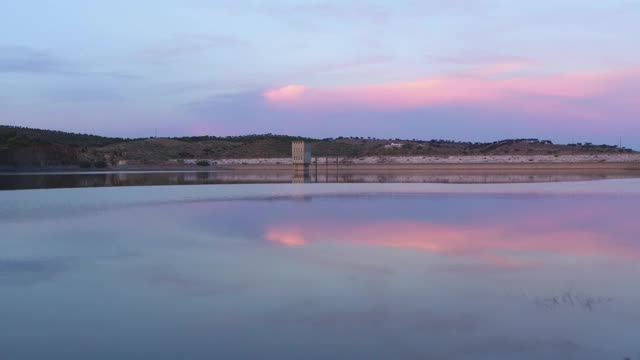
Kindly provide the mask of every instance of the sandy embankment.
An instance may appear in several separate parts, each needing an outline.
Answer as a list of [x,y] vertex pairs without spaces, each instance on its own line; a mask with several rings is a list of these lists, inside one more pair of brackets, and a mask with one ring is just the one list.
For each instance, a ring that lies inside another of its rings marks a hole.
[[[425,156],[369,157],[352,158],[338,157],[320,157],[312,159],[312,168],[316,168],[316,160],[318,168],[336,168],[354,170],[493,170],[583,170],[591,169],[634,170],[640,170],[640,154],[631,154],[568,155],[496,156],[449,156],[431,157]],[[269,170],[290,169],[292,165],[291,158],[264,158],[260,159],[228,159],[208,160],[213,166],[224,169],[245,170],[257,170],[262,169]],[[183,160],[185,165],[195,164],[199,159]],[[177,159],[171,161],[178,163]]]
[[[640,153],[621,154],[577,155],[488,156],[430,156],[362,157],[358,158],[336,157],[313,157],[310,170],[316,169],[329,172],[344,171],[384,173],[398,171],[439,171],[451,173],[466,172],[518,173],[530,171],[541,172],[599,172],[609,174],[613,172],[620,172],[640,177]],[[174,159],[167,162],[152,164],[140,164],[133,162],[101,169],[81,169],[75,166],[29,167],[18,168],[0,165],[0,173],[34,172],[129,171],[190,171],[231,170],[269,172],[292,171],[292,163],[290,158],[255,158],[251,159]],[[200,160],[207,160],[211,167],[202,167],[195,164]]]

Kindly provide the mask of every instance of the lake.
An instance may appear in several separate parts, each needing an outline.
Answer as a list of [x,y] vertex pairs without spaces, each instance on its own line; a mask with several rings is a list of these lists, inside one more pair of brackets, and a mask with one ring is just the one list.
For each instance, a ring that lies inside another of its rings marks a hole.
[[635,283],[640,275],[640,180],[626,179],[601,181],[512,184],[288,184],[152,186],[0,191],[0,359],[501,359],[640,359],[640,289]]

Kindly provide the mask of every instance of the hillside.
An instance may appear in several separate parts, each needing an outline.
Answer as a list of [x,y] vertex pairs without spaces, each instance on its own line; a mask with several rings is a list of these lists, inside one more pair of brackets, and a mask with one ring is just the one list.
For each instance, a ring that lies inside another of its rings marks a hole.
[[355,137],[319,139],[270,134],[221,137],[210,136],[190,137],[133,139],[106,137],[57,131],[5,126],[0,126],[0,165],[17,167],[38,166],[75,165],[100,162],[107,166],[121,163],[138,164],[160,164],[172,159],[239,159],[262,158],[285,158],[290,156],[290,143],[294,140],[303,140],[311,143],[313,155],[321,157],[328,156],[353,157],[378,156],[460,156],[483,155],[567,155],[620,153],[633,152],[629,149],[606,145],[580,144],[558,145],[549,141],[534,139],[511,139],[488,143],[459,142],[442,140],[415,140],[360,138]]

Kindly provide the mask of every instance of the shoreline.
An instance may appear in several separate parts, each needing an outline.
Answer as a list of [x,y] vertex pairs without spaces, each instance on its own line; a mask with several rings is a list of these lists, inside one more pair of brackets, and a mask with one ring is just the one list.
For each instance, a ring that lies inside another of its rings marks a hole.
[[[621,163],[610,163],[602,162],[592,163],[584,162],[582,163],[452,163],[430,164],[349,164],[309,165],[309,171],[330,172],[430,172],[523,172],[531,171],[538,172],[582,172],[586,171],[605,172],[640,172],[640,163],[631,162]],[[59,166],[43,167],[5,168],[0,167],[0,175],[63,173],[114,173],[157,172],[163,173],[178,172],[225,172],[229,171],[240,172],[293,172],[293,165],[251,164],[244,164],[199,166],[195,165],[191,166],[161,164],[163,165],[130,165],[101,168],[84,168]]]
[[174,185],[202,185],[261,184],[289,184],[293,183],[324,184],[350,183],[354,184],[377,183],[397,184],[402,183],[471,184],[503,184],[569,182],[577,183],[588,181],[623,179],[640,179],[640,172],[630,172],[611,171],[607,172],[571,171],[560,172],[548,171],[497,172],[470,171],[466,172],[439,171],[430,171],[350,172],[346,171],[330,172],[312,172],[308,174],[302,174],[291,171],[270,172],[262,171],[211,171],[207,172],[95,172],[77,173],[73,172],[8,174],[0,177],[0,192],[13,190],[103,187]]
[[[465,156],[431,157],[414,156],[394,157],[364,157],[358,158],[336,157],[322,157],[312,158],[312,162],[309,166],[309,171],[352,172],[373,171],[377,172],[418,171],[481,171],[498,172],[547,171],[605,171],[640,171],[640,154],[601,154],[599,155],[568,155],[554,156],[550,155],[520,156],[503,155],[499,156]],[[125,164],[100,168],[81,168],[75,165],[42,167],[36,166],[22,167],[0,166],[0,174],[37,173],[75,173],[90,172],[94,173],[117,172],[142,172],[146,171],[167,172],[201,172],[224,171],[277,172],[285,172],[294,171],[290,158],[255,158],[253,159],[193,159],[173,160],[152,164],[142,164],[129,161]],[[202,160],[208,161],[210,166],[199,166],[195,164]]]
[[292,165],[237,165],[201,167],[197,166],[158,165],[141,167],[132,165],[124,167],[98,169],[40,169],[36,171],[23,169],[11,172],[0,172],[0,190],[13,190],[47,188],[63,188],[121,186],[220,184],[313,183],[434,183],[467,184],[562,182],[577,182],[595,180],[628,179],[640,179],[640,163],[564,163],[458,164],[398,164],[319,166],[312,165],[307,172],[295,171]]
[[[640,171],[640,162],[622,162],[618,163],[608,162],[575,162],[573,163],[425,163],[421,164],[417,163],[363,164],[321,164],[309,166],[309,171],[351,171],[355,172],[366,171],[380,171],[384,172],[405,171],[489,171],[493,172],[510,171],[587,171],[591,170],[604,171]],[[211,169],[235,171],[293,171],[293,165],[253,164],[212,165]]]

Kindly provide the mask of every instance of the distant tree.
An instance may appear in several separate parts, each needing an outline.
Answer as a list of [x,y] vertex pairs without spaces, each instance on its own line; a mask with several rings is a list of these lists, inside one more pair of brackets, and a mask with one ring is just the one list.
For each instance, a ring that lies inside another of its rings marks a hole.
[[79,161],[78,164],[79,167],[82,168],[87,169],[85,168],[90,168],[92,164],[91,162],[86,160],[81,160],[83,161]]

